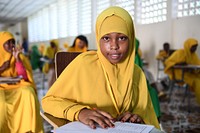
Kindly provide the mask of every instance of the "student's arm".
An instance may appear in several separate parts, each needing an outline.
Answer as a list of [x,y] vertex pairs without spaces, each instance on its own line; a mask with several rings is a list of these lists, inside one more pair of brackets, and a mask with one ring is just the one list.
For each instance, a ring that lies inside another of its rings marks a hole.
[[10,67],[10,61],[5,61],[1,67],[0,65],[0,74],[4,71]]

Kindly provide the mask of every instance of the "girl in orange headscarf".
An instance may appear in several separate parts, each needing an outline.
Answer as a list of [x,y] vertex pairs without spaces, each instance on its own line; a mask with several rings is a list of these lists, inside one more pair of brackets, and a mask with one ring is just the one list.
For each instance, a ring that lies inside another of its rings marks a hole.
[[[196,51],[198,45],[198,41],[196,39],[190,38],[186,40],[184,44],[184,49],[181,49],[174,52],[165,62],[166,67],[165,68],[165,73],[169,75],[170,79],[172,79],[172,73],[171,69],[174,65],[178,64],[182,64],[186,65],[187,64],[196,65],[200,65],[200,61],[198,57],[198,56],[195,51]],[[184,75],[184,81],[194,90],[197,100],[197,101],[200,105],[200,72],[198,71],[195,71],[191,72],[185,72]],[[181,79],[182,73],[182,71],[178,69],[175,69],[175,76],[177,79]]]
[[43,132],[42,120],[39,111],[40,107],[39,102],[37,98],[35,86],[32,75],[32,71],[30,63],[28,59],[22,54],[21,54],[19,50],[15,48],[15,42],[14,38],[12,34],[4,31],[5,32],[0,32],[0,77],[13,77],[22,76],[22,79],[18,82],[9,84],[9,83],[0,84],[0,110],[1,114],[0,119],[0,132],[5,133],[16,133],[35,132],[39,133]]
[[114,127],[113,121],[118,121],[136,123],[144,123],[153,125],[159,129],[159,126],[147,88],[145,75],[139,67],[134,63],[135,55],[135,36],[133,22],[131,17],[127,11],[119,7],[111,7],[101,13],[97,19],[96,26],[96,38],[98,50],[85,52],[81,54],[72,61],[61,74],[42,100],[42,104],[44,111],[51,114],[56,117],[66,119],[70,121],[74,121],[78,120],[83,123],[90,126],[91,128],[95,128],[97,123],[101,128]]

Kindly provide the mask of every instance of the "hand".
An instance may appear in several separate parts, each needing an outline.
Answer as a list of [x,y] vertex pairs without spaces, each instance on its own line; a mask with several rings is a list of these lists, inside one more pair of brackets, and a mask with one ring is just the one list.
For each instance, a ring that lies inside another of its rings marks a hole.
[[10,67],[10,60],[7,61],[6,60],[0,68],[0,72],[1,70],[2,72]]
[[17,47],[13,48],[12,53],[16,60],[19,61],[20,59],[19,60],[19,55],[22,51],[22,49],[20,48],[15,48]]
[[118,120],[122,122],[126,122],[135,123],[144,124],[144,121],[143,120],[139,115],[130,113],[131,112],[126,112],[124,113],[117,118]]
[[95,130],[96,126],[95,124],[97,124],[101,127],[103,128],[114,127],[113,121],[114,123],[114,118],[108,113],[97,109],[93,110],[84,108],[84,109],[81,110],[78,117],[79,121],[85,124],[90,126],[93,130],[94,128]]

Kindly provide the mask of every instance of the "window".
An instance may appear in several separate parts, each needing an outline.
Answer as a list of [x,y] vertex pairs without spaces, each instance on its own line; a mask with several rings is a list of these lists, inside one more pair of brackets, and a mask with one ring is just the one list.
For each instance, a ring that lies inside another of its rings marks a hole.
[[67,14],[67,1],[65,0],[58,0],[58,8],[59,6],[58,11],[58,37],[61,38],[66,37],[67,35],[67,27],[68,29],[67,25],[68,27]]
[[91,16],[92,18],[91,13],[91,0],[81,0],[79,4],[80,7],[79,10],[80,8],[79,13],[79,20],[78,18],[79,22],[78,22],[79,24],[79,33],[83,34],[87,34],[91,33],[91,27],[92,23]]
[[177,5],[176,3],[177,8],[176,6],[177,14],[177,16],[178,18],[183,17],[189,16],[200,15],[200,0],[178,0]]
[[50,32],[50,37],[51,39],[55,39],[58,38],[58,23],[57,19],[58,21],[57,10],[57,3],[53,4],[52,3],[49,7],[49,15],[50,13],[49,18],[49,22],[50,28],[49,26]]
[[96,3],[97,1],[96,5],[97,3],[96,8],[97,12],[96,15],[97,16],[105,9],[109,7],[111,5],[110,0],[97,0]]
[[138,2],[138,5],[137,12],[138,10],[137,19],[138,17],[137,22],[140,24],[145,24],[156,23],[164,21],[166,21],[167,17],[167,0],[142,0]]
[[132,19],[134,19],[134,8],[135,4],[134,6],[134,0],[116,0],[115,3],[116,6],[119,6],[123,8],[128,11],[131,16],[132,16]]
[[69,0],[67,1],[68,3],[68,15],[67,13],[68,17],[67,16],[68,20],[68,27],[71,27],[69,28],[68,28],[69,36],[74,36],[78,34],[78,1],[76,0]]

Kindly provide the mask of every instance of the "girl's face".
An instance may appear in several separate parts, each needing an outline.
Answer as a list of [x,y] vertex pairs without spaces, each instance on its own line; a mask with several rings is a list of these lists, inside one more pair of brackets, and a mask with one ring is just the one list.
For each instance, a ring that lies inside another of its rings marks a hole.
[[76,44],[74,45],[78,46],[81,50],[82,49],[86,46],[86,43],[80,39],[78,37],[76,40]]
[[11,40],[6,41],[3,46],[6,51],[10,53],[12,53],[12,51],[15,46],[15,40],[13,39],[9,39]]
[[190,48],[190,52],[193,53],[197,50],[197,46],[199,45],[196,45],[198,44],[194,45]]
[[107,34],[101,37],[100,42],[100,49],[102,53],[108,61],[109,60],[112,64],[116,64],[122,61],[126,58],[128,52],[129,46],[129,40],[127,36],[121,33],[117,33],[114,32]]

